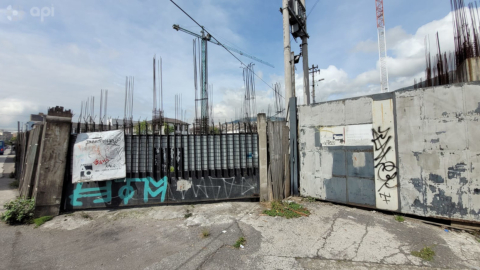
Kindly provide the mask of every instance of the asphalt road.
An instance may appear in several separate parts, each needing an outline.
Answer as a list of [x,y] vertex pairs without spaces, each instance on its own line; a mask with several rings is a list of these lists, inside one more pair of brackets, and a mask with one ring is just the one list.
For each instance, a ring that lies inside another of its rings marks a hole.
[[[395,221],[393,215],[320,202],[301,202],[313,212],[310,216],[293,219],[275,218],[262,214],[265,205],[255,202],[220,202],[208,204],[161,206],[116,210],[87,211],[63,214],[37,228],[32,225],[10,226],[0,222],[0,269],[143,269],[147,270],[166,269],[341,269],[480,269],[480,244],[473,236],[463,232],[445,231],[441,228],[408,219],[402,223]],[[412,255],[410,251],[417,251],[429,246],[436,252],[433,261],[425,261]],[[244,248],[237,249],[232,246],[241,237],[245,238]],[[211,234],[203,238],[203,230]],[[193,216],[185,218],[187,211]]]

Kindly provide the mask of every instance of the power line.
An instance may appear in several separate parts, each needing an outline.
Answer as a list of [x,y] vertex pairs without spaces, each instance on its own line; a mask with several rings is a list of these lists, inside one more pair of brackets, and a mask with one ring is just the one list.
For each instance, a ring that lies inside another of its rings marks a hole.
[[[206,32],[219,44],[226,50],[236,59],[244,66],[252,71],[252,73],[262,81],[270,88],[275,92],[274,88],[272,87],[259,76],[251,69],[245,64],[236,56],[220,42],[207,30],[194,19],[185,11],[178,5],[172,0],[169,0],[176,6],[186,15],[194,22]],[[279,94],[281,96],[280,97],[284,98],[283,96]]]
[[308,17],[314,9],[318,3],[320,1],[318,0],[317,0],[315,4],[313,6],[309,13],[307,15],[307,19]]

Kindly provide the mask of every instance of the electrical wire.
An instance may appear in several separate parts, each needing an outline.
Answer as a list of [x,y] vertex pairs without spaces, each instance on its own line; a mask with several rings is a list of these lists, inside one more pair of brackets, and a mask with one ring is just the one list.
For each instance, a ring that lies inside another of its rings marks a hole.
[[[170,0],[170,1],[194,22],[206,32],[219,44],[226,50],[236,59],[244,66],[248,69],[250,69],[249,66],[248,66],[245,64],[236,56],[219,41],[207,30],[194,19],[185,11],[177,4],[172,0]],[[263,82],[270,88],[273,90],[271,91],[275,91],[273,87],[272,87],[259,76],[252,70],[253,74],[257,77]],[[279,94],[281,96],[280,97],[284,98],[283,96]]]

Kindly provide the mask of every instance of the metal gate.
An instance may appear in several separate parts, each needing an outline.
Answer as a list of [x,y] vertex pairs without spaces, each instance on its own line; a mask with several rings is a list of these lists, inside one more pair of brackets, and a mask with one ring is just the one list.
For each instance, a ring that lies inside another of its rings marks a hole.
[[72,134],[70,139],[69,162],[66,173],[62,205],[64,210],[158,204],[253,198],[259,198],[258,147],[258,133],[246,133],[197,135],[125,135],[125,147],[127,178],[96,182],[72,183],[72,161],[73,147],[77,134]]

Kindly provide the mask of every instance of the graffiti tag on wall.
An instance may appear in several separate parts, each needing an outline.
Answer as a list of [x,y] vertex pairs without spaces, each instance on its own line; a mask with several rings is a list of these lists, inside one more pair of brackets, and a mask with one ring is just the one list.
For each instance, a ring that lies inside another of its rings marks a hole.
[[372,103],[373,126],[372,131],[374,150],[375,188],[376,194],[376,207],[381,209],[390,210],[398,210],[398,186],[396,161],[395,138],[394,128],[393,103],[391,99],[390,100],[374,101]]
[[[134,182],[144,182],[143,202],[147,203],[150,197],[155,198],[160,194],[160,202],[164,202],[167,189],[167,178],[166,176],[156,182],[152,177],[140,178],[128,178],[114,181],[118,183],[126,183],[118,191],[118,197],[123,200],[124,205],[127,205],[129,201],[135,195],[135,191],[131,184]],[[72,194],[69,196],[71,206],[81,206],[84,204],[79,200],[82,198],[96,198],[93,200],[93,204],[110,203],[112,199],[112,181],[107,181],[104,186],[85,188],[83,187],[84,183],[82,182],[76,184]]]

